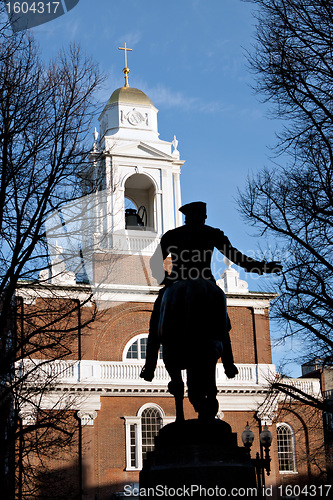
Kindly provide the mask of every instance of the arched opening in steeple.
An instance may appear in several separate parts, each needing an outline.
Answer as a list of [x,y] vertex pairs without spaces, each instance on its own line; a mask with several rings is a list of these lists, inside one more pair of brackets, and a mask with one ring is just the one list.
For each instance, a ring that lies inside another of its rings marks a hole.
[[129,200],[136,206],[143,221],[143,226],[137,228],[141,230],[145,230],[156,231],[155,202],[156,189],[154,184],[150,177],[144,174],[139,174],[137,173],[130,176],[125,183],[125,190],[124,194],[125,198]]

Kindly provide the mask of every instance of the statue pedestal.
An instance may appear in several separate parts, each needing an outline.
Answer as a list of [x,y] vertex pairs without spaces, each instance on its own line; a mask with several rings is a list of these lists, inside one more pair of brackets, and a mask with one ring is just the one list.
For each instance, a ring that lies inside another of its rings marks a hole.
[[172,423],[161,429],[159,434],[156,438],[155,451],[149,452],[140,475],[140,493],[142,497],[149,496],[149,498],[164,498],[172,496],[197,497],[205,497],[231,496],[231,489],[250,488],[256,488],[255,469],[251,462],[250,455],[244,447],[237,447],[237,435],[232,432],[230,425],[217,419],[207,422],[196,420],[188,420],[181,423]]

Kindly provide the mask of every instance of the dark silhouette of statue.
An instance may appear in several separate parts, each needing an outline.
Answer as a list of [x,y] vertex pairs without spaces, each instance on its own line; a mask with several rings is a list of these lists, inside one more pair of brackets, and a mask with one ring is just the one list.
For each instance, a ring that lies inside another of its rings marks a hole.
[[[186,369],[189,400],[201,419],[214,418],[218,410],[217,391],[215,374],[217,361],[221,357],[227,378],[234,378],[239,373],[234,363],[229,332],[231,327],[227,311],[225,293],[217,286],[211,271],[211,259],[215,247],[231,261],[248,271],[260,274],[268,272],[280,272],[282,268],[278,262],[265,263],[257,261],[243,254],[231,245],[230,241],[221,230],[205,225],[206,215],[206,204],[202,202],[194,202],[179,208],[185,216],[185,225],[167,232],[162,236],[160,244],[151,259],[150,264],[153,276],[163,285],[155,302],[151,317],[145,365],[140,376],[147,381],[151,381],[154,376],[160,345],[163,345],[163,359],[171,380],[167,388],[175,396],[177,420],[184,420],[183,407],[184,385],[180,371]],[[171,254],[172,268],[170,275],[164,271],[163,261]]]

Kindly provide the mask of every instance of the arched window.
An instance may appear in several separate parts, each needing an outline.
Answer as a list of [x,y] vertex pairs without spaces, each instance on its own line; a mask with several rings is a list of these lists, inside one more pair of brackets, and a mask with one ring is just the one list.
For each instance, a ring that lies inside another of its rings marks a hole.
[[156,218],[156,206],[155,197],[156,191],[154,181],[148,175],[136,173],[126,179],[124,196],[133,204],[127,208],[137,208],[143,207],[145,208],[144,227],[140,227],[140,230],[145,229],[145,230],[156,231],[156,227],[157,223]]
[[148,451],[152,451],[154,448],[154,440],[155,436],[157,436],[159,431],[162,426],[162,418],[159,410],[155,407],[148,407],[142,412],[141,419],[142,446],[142,458],[145,459]]
[[[133,338],[126,344],[123,355],[123,361],[129,361],[127,360],[138,361],[142,361],[146,359],[146,353],[148,337],[148,334],[140,334]],[[159,359],[162,359],[162,348],[160,348],[159,353]]]
[[289,424],[283,423],[278,423],[277,426],[277,443],[278,449],[279,471],[281,473],[292,473],[296,472],[295,448],[295,444],[294,433],[292,428]]
[[142,467],[143,461],[146,457],[147,452],[154,450],[155,438],[162,426],[175,420],[174,417],[166,417],[161,407],[154,403],[145,403],[139,410],[136,416],[125,416],[126,432],[126,470],[140,470]]

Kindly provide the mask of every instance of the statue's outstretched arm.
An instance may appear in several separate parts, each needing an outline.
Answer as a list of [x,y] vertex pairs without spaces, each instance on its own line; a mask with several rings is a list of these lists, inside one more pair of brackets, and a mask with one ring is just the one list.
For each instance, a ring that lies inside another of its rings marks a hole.
[[248,272],[255,272],[259,274],[268,273],[280,273],[283,267],[280,263],[276,261],[268,262],[262,261],[258,261],[244,254],[234,247],[232,245],[229,240],[222,231],[219,231],[220,234],[216,246],[220,252],[224,254],[228,259],[237,265],[243,268]]

